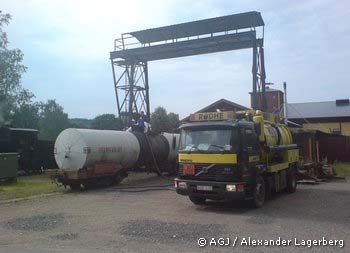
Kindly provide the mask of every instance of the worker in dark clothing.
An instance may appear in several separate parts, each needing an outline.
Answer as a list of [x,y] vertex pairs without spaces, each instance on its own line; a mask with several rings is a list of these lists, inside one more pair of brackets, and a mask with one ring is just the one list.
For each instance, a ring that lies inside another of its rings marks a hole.
[[141,131],[144,132],[145,126],[145,116],[144,111],[141,111],[139,119],[137,120],[137,124]]

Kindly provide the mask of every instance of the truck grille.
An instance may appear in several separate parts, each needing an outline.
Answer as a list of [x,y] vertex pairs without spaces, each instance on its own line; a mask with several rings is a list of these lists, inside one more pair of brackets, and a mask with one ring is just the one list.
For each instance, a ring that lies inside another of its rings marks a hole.
[[[204,180],[213,181],[232,181],[237,179],[238,175],[237,167],[232,165],[227,165],[223,164],[223,165],[219,164],[221,165],[216,165],[205,172],[200,173],[198,176],[192,175],[183,175],[183,166],[181,165],[180,164],[178,173],[180,177],[181,178],[186,179],[197,180],[201,180],[206,181]],[[197,174],[210,165],[211,164],[196,164],[195,167],[195,174]]]

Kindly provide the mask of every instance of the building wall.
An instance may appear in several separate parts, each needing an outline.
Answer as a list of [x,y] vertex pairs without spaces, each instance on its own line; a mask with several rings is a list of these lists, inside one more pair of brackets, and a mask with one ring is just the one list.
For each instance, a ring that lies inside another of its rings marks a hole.
[[[267,110],[265,111],[272,113],[278,113],[280,110],[284,102],[283,92],[278,90],[273,90],[275,91],[270,91],[266,92],[267,108]],[[261,97],[261,93],[258,93],[258,103],[259,107],[261,106],[261,102],[262,98]],[[251,106],[254,106],[252,105],[253,101],[253,94],[251,94]]]
[[310,129],[319,130],[328,133],[336,133],[339,131],[344,135],[350,136],[350,122],[325,122],[323,123],[307,123],[303,124],[303,128],[306,129]]
[[327,158],[328,162],[333,162],[336,160],[343,162],[349,162],[350,160],[350,155],[349,157],[350,149],[350,137],[346,137],[341,135],[333,135],[318,133],[319,151],[320,160],[321,159]]

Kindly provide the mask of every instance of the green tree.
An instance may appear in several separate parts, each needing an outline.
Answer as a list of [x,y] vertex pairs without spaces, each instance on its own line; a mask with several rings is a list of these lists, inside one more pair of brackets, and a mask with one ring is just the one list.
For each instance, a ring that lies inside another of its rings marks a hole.
[[12,122],[13,127],[39,129],[39,119],[40,121],[39,111],[40,107],[38,103],[29,103],[27,104],[23,104],[18,107],[15,108],[12,117]]
[[168,116],[169,126],[169,132],[172,132],[173,133],[178,131],[178,128],[180,124],[179,115],[171,112],[166,116]]
[[22,74],[26,71],[26,67],[22,63],[23,57],[23,53],[18,49],[8,49],[9,40],[8,42],[7,32],[4,32],[3,27],[9,24],[11,17],[9,14],[3,14],[0,9],[0,107],[2,108],[3,116],[5,120],[9,120],[15,109],[17,101],[19,97],[29,93],[28,91],[24,91],[20,84]]
[[155,133],[168,132],[177,132],[177,128],[179,127],[180,123],[178,114],[172,113],[174,112],[167,113],[166,109],[160,106],[158,106],[151,115],[151,119],[150,124],[151,122],[152,129]]
[[70,121],[70,127],[73,128],[83,128],[88,129],[86,128],[91,128],[92,119],[91,121],[91,119],[79,118],[72,118],[68,120]]
[[39,130],[40,128],[39,137],[43,139],[55,140],[60,132],[70,126],[70,123],[68,119],[68,114],[64,112],[63,107],[58,104],[55,100],[49,100],[45,103],[40,103],[40,111]]
[[94,118],[91,124],[91,128],[95,129],[110,130],[122,130],[123,126],[122,121],[117,116],[116,118],[114,114],[103,114]]
[[157,133],[166,132],[168,132],[170,129],[170,124],[166,109],[160,106],[158,107],[157,107],[151,115],[151,122],[152,130]]

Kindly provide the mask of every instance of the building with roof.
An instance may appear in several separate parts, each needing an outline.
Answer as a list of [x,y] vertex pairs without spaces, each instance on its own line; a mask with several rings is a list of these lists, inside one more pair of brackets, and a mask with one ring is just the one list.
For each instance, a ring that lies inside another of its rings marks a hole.
[[[336,134],[341,134],[346,136],[350,136],[350,99],[339,99],[332,101],[296,103],[288,103],[287,108],[287,116],[291,126],[298,126],[304,128],[304,129],[317,130],[327,133]],[[266,87],[267,107],[267,111],[271,113],[279,114],[281,119],[283,116],[284,93],[279,90]],[[196,113],[205,112],[214,112],[218,110],[223,111],[237,111],[250,109],[246,107],[225,99],[221,99],[196,112]],[[189,121],[189,116],[188,116],[181,121]],[[258,99],[258,103],[260,103],[261,99]]]
[[[215,112],[219,110],[222,111],[236,111],[245,110],[250,109],[244,106],[225,99],[220,99],[209,105],[195,112],[196,113],[211,112]],[[187,117],[181,120],[184,122],[189,121],[189,117],[191,116],[187,116]]]
[[[265,92],[266,96],[266,107],[267,105],[266,111],[272,113],[278,113],[281,109],[283,107],[284,99],[283,92],[279,90],[271,88],[267,86]],[[262,109],[262,92],[258,92],[257,101],[258,107]],[[250,92],[251,100],[251,106],[253,109],[253,96],[252,92]]]
[[340,99],[333,101],[317,102],[295,103],[288,103],[287,108],[287,116],[289,121],[296,123],[300,125],[306,129],[310,129],[319,130],[323,132],[341,134],[345,135],[350,136],[350,99]]

